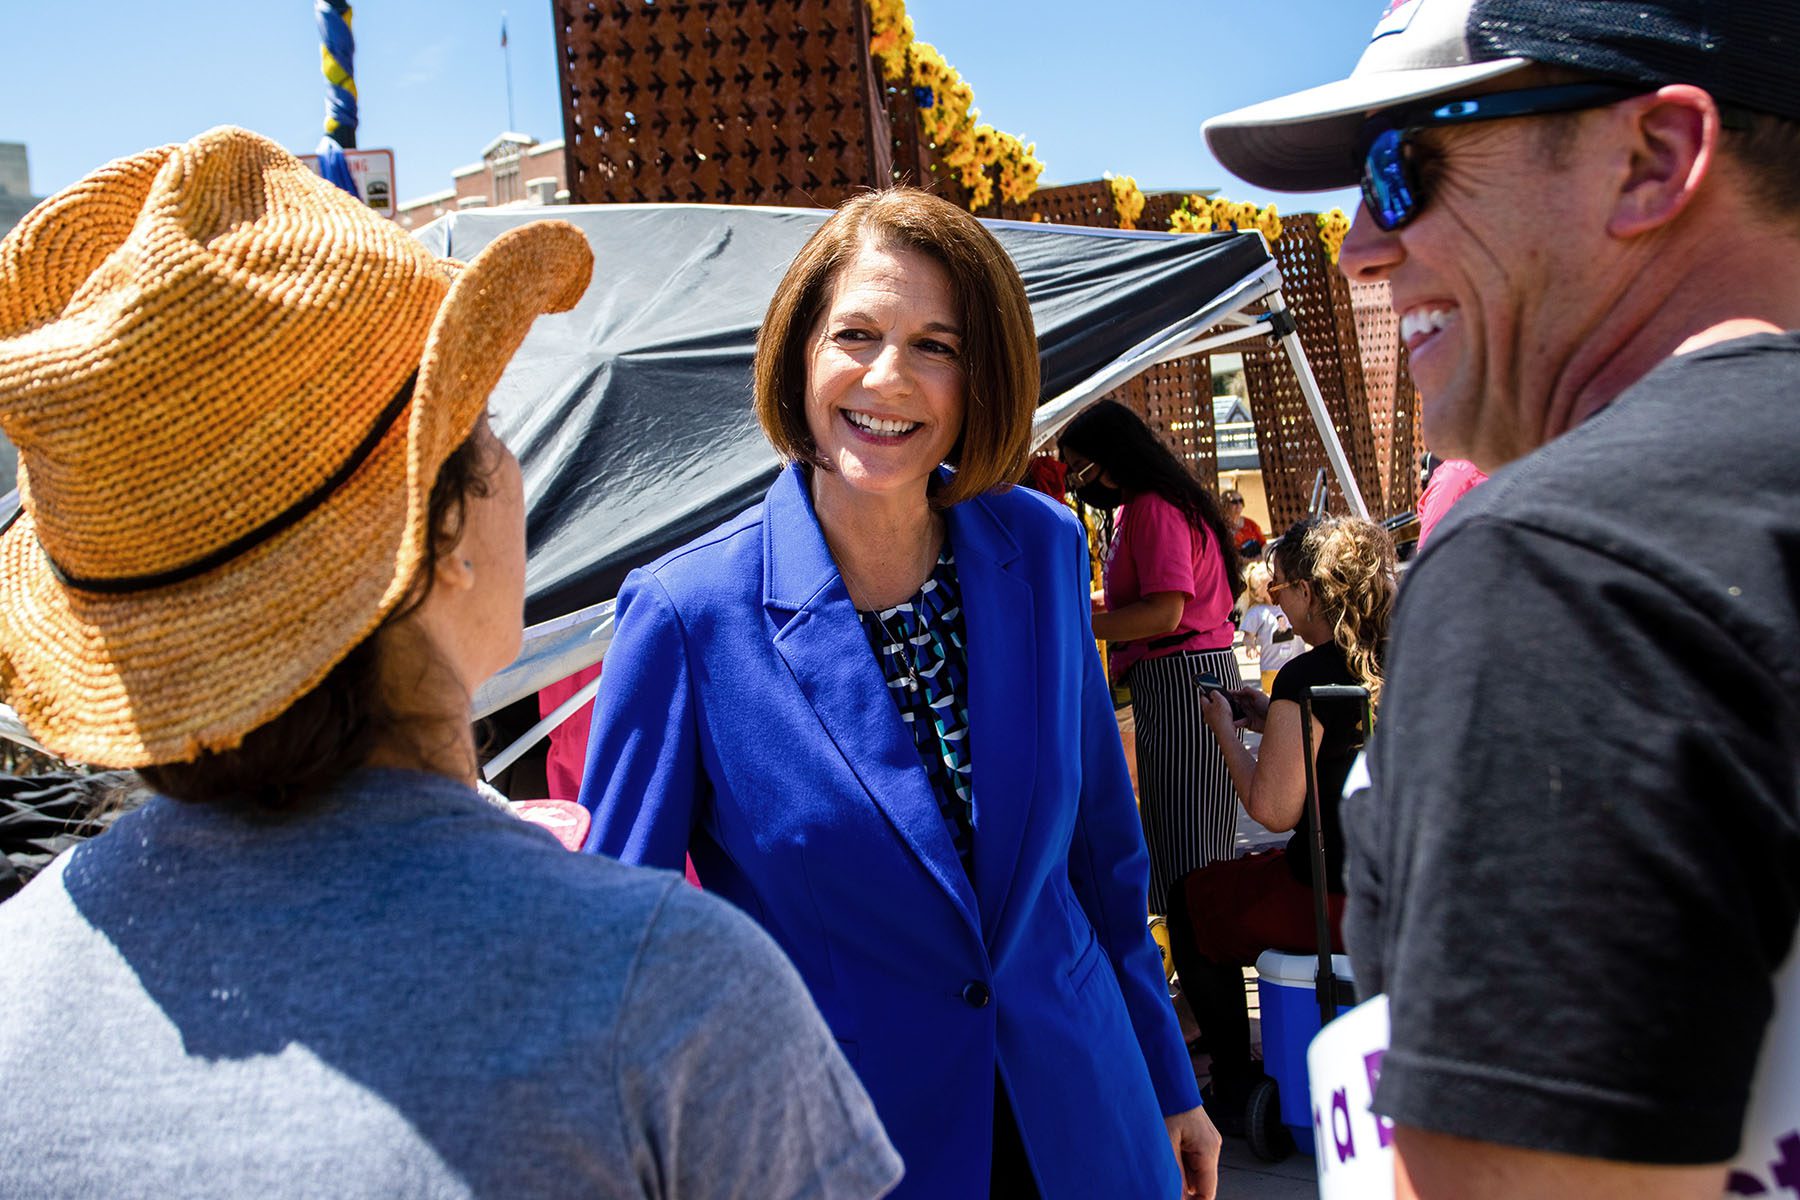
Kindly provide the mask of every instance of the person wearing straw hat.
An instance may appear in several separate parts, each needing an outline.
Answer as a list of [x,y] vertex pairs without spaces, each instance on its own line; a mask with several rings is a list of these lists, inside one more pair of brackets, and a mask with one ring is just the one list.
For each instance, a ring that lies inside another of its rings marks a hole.
[[539,222],[505,233],[467,265],[439,259],[264,138],[228,126],[108,165],[42,204],[0,243],[0,427],[20,447],[22,504],[0,539],[0,692],[47,747],[74,760],[136,769],[160,794],[57,862],[1,908],[0,1193],[8,1195],[817,1195],[877,1197],[901,1170],[861,1088],[783,956],[749,920],[679,880],[575,854],[478,796],[468,698],[520,645],[524,569],[522,475],[484,419],[487,396],[537,315],[575,306],[591,275],[591,251],[566,222]]
[[1800,527],[1794,469],[1800,414],[1800,6],[1784,0],[1391,0],[1350,78],[1213,119],[1205,136],[1226,167],[1265,188],[1315,190],[1361,183],[1364,201],[1340,253],[1350,280],[1390,285],[1431,451],[1494,473],[1442,522],[1413,565],[1396,607],[1382,724],[1369,753],[1374,785],[1343,801],[1350,878],[1345,933],[1360,990],[1385,993],[1392,1029],[1372,1105],[1395,1123],[1398,1192],[1423,1197],[1702,1197],[1793,1194],[1800,1178],[1800,724]]

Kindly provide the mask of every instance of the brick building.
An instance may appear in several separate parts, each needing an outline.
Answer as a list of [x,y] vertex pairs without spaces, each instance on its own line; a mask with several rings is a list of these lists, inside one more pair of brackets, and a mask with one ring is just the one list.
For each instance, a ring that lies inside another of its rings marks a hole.
[[452,171],[452,187],[399,203],[395,217],[403,228],[419,228],[442,214],[463,209],[517,205],[544,205],[569,203],[563,139],[542,142],[522,133],[504,132],[494,139],[481,153],[480,160]]

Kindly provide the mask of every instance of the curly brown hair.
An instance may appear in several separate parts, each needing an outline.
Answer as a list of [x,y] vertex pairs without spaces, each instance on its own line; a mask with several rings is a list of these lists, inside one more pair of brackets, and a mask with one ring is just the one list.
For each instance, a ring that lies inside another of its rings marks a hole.
[[1320,612],[1331,625],[1333,640],[1343,652],[1353,675],[1370,692],[1371,706],[1379,706],[1383,682],[1381,661],[1397,589],[1397,562],[1392,538],[1381,525],[1365,519],[1346,516],[1325,516],[1297,521],[1276,543],[1272,552],[1286,580],[1308,582]]

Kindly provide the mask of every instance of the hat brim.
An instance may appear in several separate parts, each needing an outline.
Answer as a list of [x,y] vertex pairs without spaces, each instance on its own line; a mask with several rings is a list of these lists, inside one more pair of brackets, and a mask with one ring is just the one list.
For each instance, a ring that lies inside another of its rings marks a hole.
[[[286,531],[201,577],[160,589],[114,596],[71,590],[56,580],[38,543],[29,505],[0,540],[0,578],[8,597],[0,609],[0,691],[46,747],[73,761],[127,768],[191,760],[203,753],[229,750],[311,690],[407,596],[425,562],[430,493],[443,462],[471,434],[509,359],[539,314],[572,308],[589,282],[593,257],[584,237],[567,222],[545,221],[510,230],[464,267],[445,260],[453,280],[428,332],[410,405],[364,462],[321,506]],[[22,498],[29,495],[29,474],[21,477]]]
[[1523,58],[1508,58],[1446,67],[1355,74],[1349,78],[1239,109],[1206,121],[1202,129],[1210,151],[1228,171],[1255,185],[1279,191],[1305,192],[1357,186],[1361,168],[1354,160],[1357,139],[1368,116],[1376,111],[1443,95],[1517,71],[1531,64]]

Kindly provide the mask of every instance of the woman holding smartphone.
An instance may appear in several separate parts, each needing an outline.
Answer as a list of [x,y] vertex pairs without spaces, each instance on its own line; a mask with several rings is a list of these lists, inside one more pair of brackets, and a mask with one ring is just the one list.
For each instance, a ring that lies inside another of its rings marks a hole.
[[[1259,1073],[1252,1064],[1242,970],[1266,948],[1302,952],[1316,948],[1313,887],[1326,887],[1334,950],[1341,950],[1343,839],[1337,811],[1345,779],[1367,735],[1361,702],[1324,699],[1314,704],[1310,747],[1302,736],[1301,706],[1315,685],[1361,685],[1378,705],[1382,683],[1379,659],[1395,594],[1395,560],[1391,538],[1379,525],[1359,518],[1329,517],[1298,522],[1273,546],[1270,591],[1297,634],[1314,647],[1282,667],[1268,696],[1253,688],[1205,694],[1204,720],[1228,764],[1235,793],[1253,819],[1272,831],[1296,831],[1286,848],[1212,865],[1187,875],[1178,885],[1169,917],[1172,951],[1183,989],[1212,1054],[1211,1108],[1229,1131]],[[1306,799],[1307,756],[1313,760],[1326,852],[1327,879],[1313,880],[1308,845],[1312,835]],[[1238,738],[1239,723],[1263,733],[1255,756]]]

